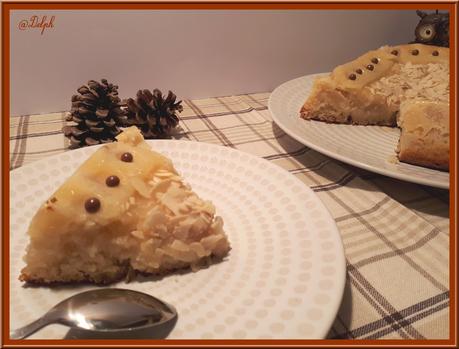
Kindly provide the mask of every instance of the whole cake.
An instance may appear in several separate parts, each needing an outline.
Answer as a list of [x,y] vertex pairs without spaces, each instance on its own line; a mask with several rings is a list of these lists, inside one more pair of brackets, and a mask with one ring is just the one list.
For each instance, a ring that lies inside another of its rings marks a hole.
[[202,200],[183,181],[168,158],[151,150],[136,127],[130,127],[117,136],[118,142],[108,144],[100,148],[81,165],[77,170],[39,209],[33,218],[28,230],[30,241],[25,257],[26,266],[21,271],[20,280],[40,284],[81,282],[110,283],[137,272],[145,274],[160,274],[186,267],[196,268],[226,256],[231,248],[224,231],[222,218],[215,216],[215,208],[211,202]]
[[391,46],[387,46],[369,52],[348,63],[338,66],[327,76],[317,79],[314,83],[311,93],[301,109],[300,114],[302,118],[335,123],[343,123],[361,125],[397,126],[401,128],[401,136],[397,154],[401,161],[444,170],[449,170],[449,48],[418,44]]

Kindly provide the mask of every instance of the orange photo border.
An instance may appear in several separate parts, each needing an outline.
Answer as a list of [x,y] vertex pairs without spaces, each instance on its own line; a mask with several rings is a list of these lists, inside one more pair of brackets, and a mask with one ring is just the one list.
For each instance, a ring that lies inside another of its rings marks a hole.
[[[457,15],[458,5],[457,1],[403,2],[390,1],[366,2],[353,1],[349,2],[330,1],[318,2],[284,2],[280,1],[268,2],[245,2],[241,1],[231,2],[208,2],[166,1],[150,3],[144,2],[38,2],[18,2],[8,1],[2,3],[2,145],[2,259],[2,347],[82,347],[86,346],[115,347],[137,347],[180,346],[197,347],[220,346],[230,347],[241,346],[259,346],[298,347],[310,345],[324,347],[384,346],[443,347],[457,347],[457,236],[457,178],[458,150],[457,97],[457,44]],[[9,319],[10,315],[9,302],[10,297],[9,282],[9,142],[10,90],[10,10],[109,10],[113,9],[126,10],[140,9],[157,10],[166,9],[211,10],[298,10],[315,9],[326,10],[349,9],[414,10],[419,9],[448,10],[450,14],[450,85],[451,89],[450,118],[450,239],[450,338],[446,340],[332,340],[328,339],[312,340],[142,340],[9,340]]]

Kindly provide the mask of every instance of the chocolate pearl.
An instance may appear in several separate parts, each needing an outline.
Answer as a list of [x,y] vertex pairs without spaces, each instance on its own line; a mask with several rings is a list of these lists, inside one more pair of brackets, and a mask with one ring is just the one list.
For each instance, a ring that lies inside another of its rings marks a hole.
[[432,52],[433,57],[434,56],[438,56],[439,54],[439,52],[435,50],[435,51]]
[[371,61],[372,63],[377,64],[379,63],[379,59],[377,58],[373,58]]
[[350,74],[348,78],[351,80],[356,80],[356,78],[357,78],[355,74]]
[[373,71],[374,70],[374,66],[370,64],[369,63],[366,67],[368,70]]
[[93,213],[97,212],[100,208],[101,205],[100,200],[94,197],[87,199],[85,203],[85,208],[88,213]]
[[115,187],[119,185],[120,181],[119,177],[113,175],[108,177],[107,177],[106,181],[106,185],[110,187]]
[[397,50],[393,50],[392,52],[391,50],[391,54],[397,56],[398,55],[398,51]]
[[412,55],[418,55],[419,54],[419,50],[416,49],[411,51]]
[[124,162],[131,162],[133,161],[133,157],[131,153],[127,152],[122,154],[121,159]]
[[356,70],[356,73],[361,74],[359,75],[363,74],[363,70],[359,68],[359,69]]

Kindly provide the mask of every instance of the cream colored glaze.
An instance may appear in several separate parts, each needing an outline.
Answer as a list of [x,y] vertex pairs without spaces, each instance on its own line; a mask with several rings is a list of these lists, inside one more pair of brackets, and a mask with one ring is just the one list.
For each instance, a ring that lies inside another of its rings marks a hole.
[[[447,48],[418,44],[407,44],[409,45],[391,46],[384,46],[379,49],[370,51],[350,62],[339,66],[334,69],[330,76],[331,79],[344,88],[355,89],[359,89],[372,83],[389,74],[394,64],[404,64],[408,63],[415,64],[427,64],[432,63],[449,64],[449,49]],[[355,80],[348,79],[351,74],[356,76]],[[371,64],[374,69],[370,70],[366,67]],[[438,57],[431,54],[435,51],[438,52]],[[373,63],[371,59],[377,59],[379,63]],[[362,74],[355,73],[358,69],[362,70]],[[412,55],[415,50],[419,52],[417,55]],[[397,55],[392,54],[393,51],[397,51]]]

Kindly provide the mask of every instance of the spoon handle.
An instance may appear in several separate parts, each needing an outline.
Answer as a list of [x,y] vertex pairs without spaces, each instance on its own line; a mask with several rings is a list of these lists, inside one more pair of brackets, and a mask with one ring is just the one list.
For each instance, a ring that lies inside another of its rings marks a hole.
[[45,318],[47,317],[42,317],[23,327],[15,330],[10,331],[10,339],[23,339],[31,335],[37,331],[50,323],[49,319]]

